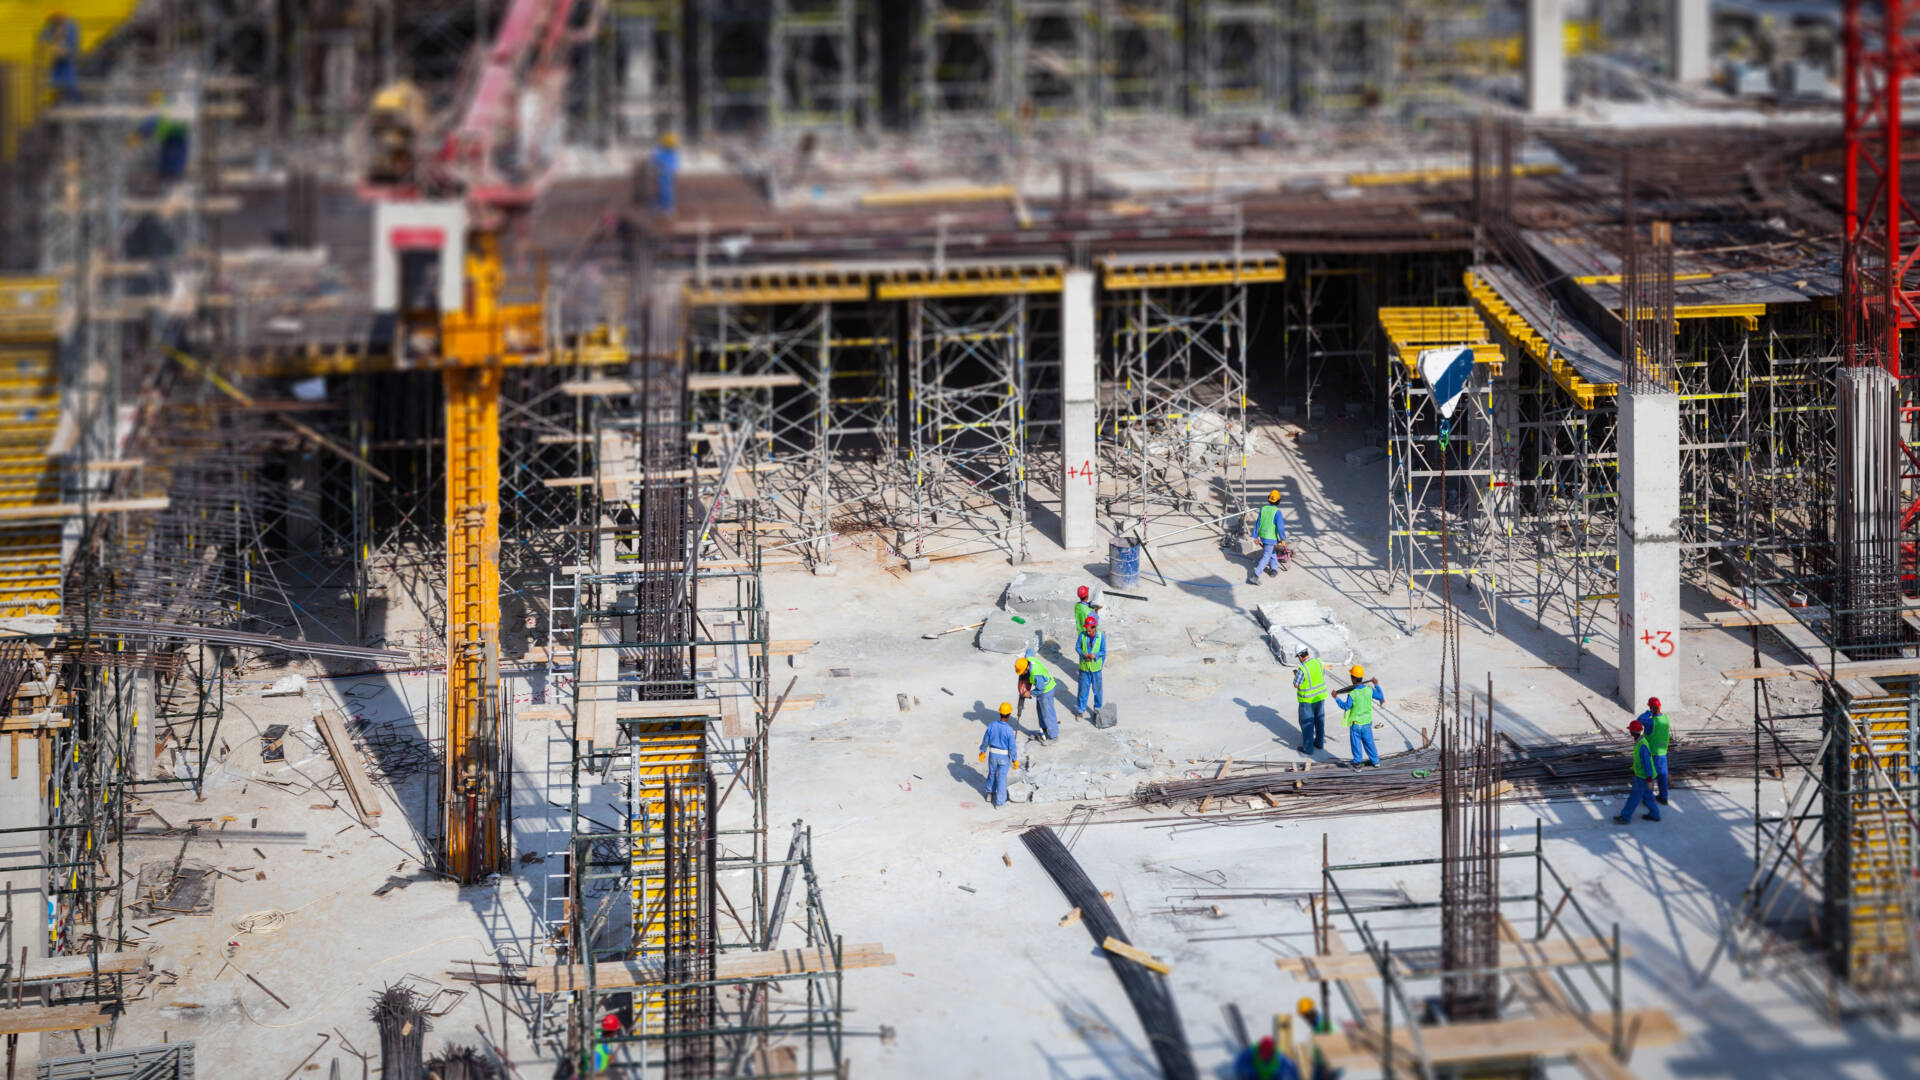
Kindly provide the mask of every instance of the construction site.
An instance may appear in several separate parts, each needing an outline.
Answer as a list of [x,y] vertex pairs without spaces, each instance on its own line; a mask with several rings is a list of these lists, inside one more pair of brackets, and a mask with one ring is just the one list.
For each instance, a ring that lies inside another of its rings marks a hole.
[[1891,0],[985,0],[0,0],[0,795],[0,1020],[7,1080],[1045,1077],[1863,1078],[1920,1076],[1920,184],[1920,6]]

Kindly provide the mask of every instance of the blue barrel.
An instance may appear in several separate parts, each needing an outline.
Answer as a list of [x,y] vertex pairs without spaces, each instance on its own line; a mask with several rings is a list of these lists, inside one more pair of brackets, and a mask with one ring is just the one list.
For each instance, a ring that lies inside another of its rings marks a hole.
[[1119,537],[1110,541],[1108,579],[1109,586],[1118,589],[1129,589],[1138,586],[1140,579],[1140,548],[1131,537]]

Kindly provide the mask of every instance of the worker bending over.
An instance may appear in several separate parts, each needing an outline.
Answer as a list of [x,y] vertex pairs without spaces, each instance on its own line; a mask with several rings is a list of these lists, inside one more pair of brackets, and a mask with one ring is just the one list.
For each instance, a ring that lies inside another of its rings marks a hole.
[[[1373,733],[1373,707],[1376,702],[1385,702],[1385,697],[1376,679],[1367,678],[1363,666],[1356,664],[1349,669],[1353,684],[1347,693],[1335,697],[1335,701],[1345,714],[1349,729],[1352,766],[1357,768],[1362,765],[1363,749],[1366,765],[1377,768],[1379,761]],[[1364,692],[1370,686],[1370,692]]]
[[1647,699],[1647,708],[1637,719],[1647,728],[1649,745],[1652,751],[1654,772],[1657,785],[1656,800],[1662,806],[1668,805],[1669,785],[1668,755],[1670,743],[1670,720],[1662,709],[1660,699],[1655,696]]
[[1076,651],[1078,656],[1080,675],[1077,693],[1076,717],[1084,717],[1090,707],[1097,710],[1104,705],[1103,684],[1103,671],[1107,650],[1104,632],[1099,628],[1097,616],[1089,615],[1082,621],[1082,632],[1076,637]]
[[1268,495],[1267,504],[1260,508],[1256,526],[1256,535],[1262,545],[1263,553],[1249,577],[1248,584],[1259,585],[1261,571],[1278,575],[1279,559],[1276,553],[1276,545],[1284,542],[1286,537],[1285,523],[1279,508],[1281,492],[1273,489]]
[[1628,730],[1635,740],[1632,762],[1633,779],[1628,799],[1621,813],[1613,818],[1617,824],[1630,825],[1636,807],[1644,804],[1647,811],[1645,819],[1657,822],[1662,819],[1647,782],[1655,770],[1654,755],[1643,723],[1637,719],[1630,723]]
[[1012,704],[1004,702],[999,706],[998,717],[988,725],[980,745],[979,760],[988,766],[987,791],[993,806],[998,807],[1006,803],[1009,771],[1018,768],[1016,733],[1010,721],[1014,708]]
[[1325,726],[1325,703],[1328,697],[1323,664],[1320,659],[1311,656],[1309,648],[1303,645],[1297,651],[1298,663],[1294,671],[1293,680],[1297,701],[1297,718],[1301,733],[1301,743],[1297,750],[1304,754],[1316,753],[1324,748]]
[[1014,667],[1017,677],[1017,692],[1022,699],[1031,698],[1035,700],[1043,740],[1053,740],[1058,738],[1057,716],[1054,710],[1053,693],[1056,681],[1043,661],[1037,657],[1022,657],[1014,661]]
[[1084,626],[1086,619],[1091,616],[1097,617],[1103,605],[1090,601],[1090,587],[1082,585],[1078,588],[1077,599],[1074,608],[1074,627],[1080,627]]

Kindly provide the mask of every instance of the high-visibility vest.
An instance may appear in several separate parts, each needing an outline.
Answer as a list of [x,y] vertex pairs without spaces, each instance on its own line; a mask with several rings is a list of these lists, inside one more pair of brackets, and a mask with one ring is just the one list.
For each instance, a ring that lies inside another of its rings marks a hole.
[[1350,706],[1347,717],[1348,726],[1361,726],[1370,725],[1373,721],[1372,711],[1374,702],[1372,694],[1373,689],[1372,685],[1364,685],[1352,691],[1349,696]]
[[1299,668],[1303,678],[1297,688],[1297,701],[1301,704],[1308,704],[1325,701],[1328,695],[1325,685],[1323,663],[1318,657],[1306,660]]
[[1074,625],[1078,628],[1083,628],[1087,617],[1093,614],[1093,608],[1086,601],[1076,601],[1074,609]]
[[1082,659],[1079,663],[1079,669],[1084,672],[1093,673],[1101,671],[1104,665],[1102,654],[1104,649],[1104,631],[1097,630],[1091,636],[1083,632],[1077,637],[1076,650],[1082,656],[1092,656],[1092,659]]
[[1262,540],[1277,539],[1276,519],[1278,514],[1278,507],[1272,503],[1261,508],[1258,518],[1257,531],[1257,537]]
[[1667,756],[1670,740],[1670,718],[1663,712],[1651,717],[1648,741],[1654,756]]
[[1028,662],[1029,666],[1027,677],[1030,685],[1034,692],[1043,694],[1049,692],[1053,689],[1053,680],[1048,669],[1042,661],[1036,657],[1029,657]]
[[1649,778],[1649,773],[1642,763],[1642,750],[1646,748],[1651,758],[1651,747],[1647,738],[1644,734],[1636,740],[1633,752],[1632,770],[1635,777],[1644,780]]

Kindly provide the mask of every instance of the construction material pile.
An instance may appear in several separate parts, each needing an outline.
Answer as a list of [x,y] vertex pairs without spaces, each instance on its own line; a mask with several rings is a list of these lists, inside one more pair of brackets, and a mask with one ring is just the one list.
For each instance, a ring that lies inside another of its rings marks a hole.
[[[1193,803],[1210,818],[1279,815],[1290,817],[1415,810],[1437,805],[1440,797],[1439,748],[1429,747],[1383,758],[1379,767],[1354,770],[1342,764],[1249,762],[1221,770],[1217,776],[1144,783],[1127,805],[1134,807],[1165,807]],[[1504,735],[1499,797],[1514,800],[1622,793],[1631,775],[1629,761],[1631,745],[1624,737],[1600,737],[1524,748]],[[1818,747],[1818,732],[1810,730],[1763,737],[1757,745],[1751,730],[1699,732],[1674,739],[1669,757],[1673,786],[1682,789],[1703,780],[1752,775],[1757,764],[1770,768],[1808,760]]]

